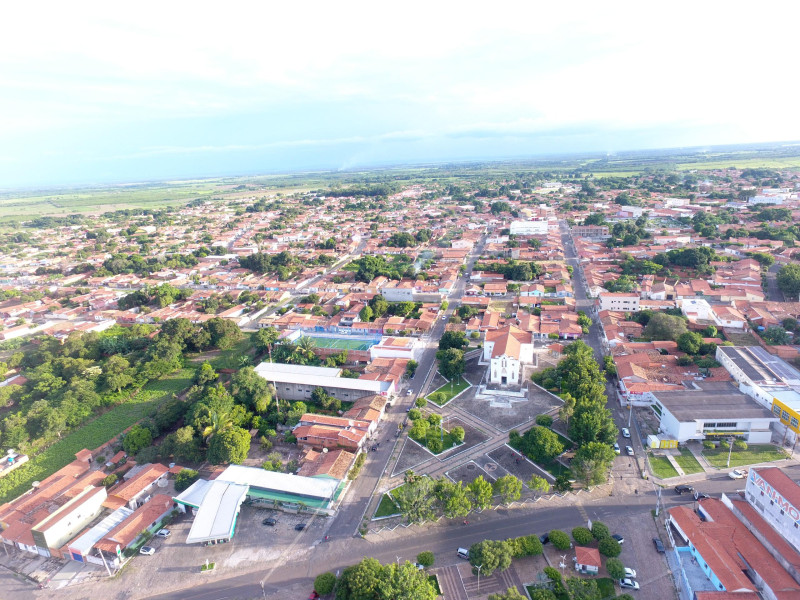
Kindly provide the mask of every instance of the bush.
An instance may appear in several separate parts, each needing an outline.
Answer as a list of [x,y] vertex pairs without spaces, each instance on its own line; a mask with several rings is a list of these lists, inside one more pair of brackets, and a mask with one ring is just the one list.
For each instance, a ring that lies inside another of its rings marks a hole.
[[333,573],[327,572],[329,573],[324,573],[316,577],[314,581],[314,590],[319,594],[324,596],[331,593],[335,586],[337,579]]
[[112,473],[105,477],[101,482],[103,486],[108,487],[112,486],[113,484],[117,482],[118,478],[117,474]]
[[290,432],[292,431],[286,431],[284,437],[284,442],[293,444],[297,442],[297,438]]
[[748,446],[746,442],[747,441],[736,439],[733,443],[734,448],[737,450],[747,450]]
[[597,521],[593,522],[591,530],[592,536],[597,540],[601,540],[610,537],[610,530],[603,522]]
[[719,445],[720,448],[724,450],[728,450],[730,448],[730,444],[725,440],[720,440]]
[[556,549],[561,550],[566,550],[570,548],[570,541],[569,537],[565,532],[558,530],[551,530],[549,534],[550,541]]
[[442,451],[443,445],[440,435],[439,431],[430,431],[426,439],[426,444],[429,450],[434,453],[438,453]]
[[465,436],[465,432],[463,428],[459,426],[451,428],[451,435],[460,443],[464,441]]
[[415,400],[415,403],[416,407],[420,408],[424,408],[427,404],[427,400],[423,397],[420,397]]
[[619,543],[614,539],[610,537],[607,537],[600,540],[598,547],[599,552],[604,556],[609,557],[617,557],[621,552],[621,547]]
[[592,533],[588,528],[584,527],[576,527],[571,530],[572,537],[576,544],[583,546],[590,544],[594,540]]
[[435,561],[435,557],[433,552],[427,551],[423,551],[417,555],[417,562],[427,568],[432,566]]
[[551,581],[558,582],[562,582],[562,576],[560,572],[555,568],[549,566],[544,568],[543,572]]
[[549,415],[545,414],[541,414],[536,417],[536,424],[540,426],[546,427],[550,427],[553,422],[553,417]]
[[191,469],[183,469],[176,475],[174,485],[176,492],[181,492],[187,489],[200,477],[198,471]]
[[533,556],[542,554],[543,550],[542,545],[537,535],[529,535],[518,538],[520,541],[522,556]]
[[609,558],[606,562],[606,569],[610,577],[614,579],[620,579],[624,578],[625,574],[625,569],[624,565],[620,559],[616,558]]
[[422,417],[422,413],[418,409],[414,408],[410,410],[408,414],[408,418],[412,421],[416,421]]
[[366,459],[366,454],[362,452],[358,454],[358,455],[355,461],[348,474],[348,479],[352,481],[356,479]]
[[704,449],[706,449],[711,450],[715,448],[715,446],[714,442],[706,440],[707,441],[703,441],[703,445]]

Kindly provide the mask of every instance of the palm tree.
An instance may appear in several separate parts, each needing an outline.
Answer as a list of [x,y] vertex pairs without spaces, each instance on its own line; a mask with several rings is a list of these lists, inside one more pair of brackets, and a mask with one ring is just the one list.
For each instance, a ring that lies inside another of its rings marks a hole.
[[307,359],[312,359],[315,354],[314,352],[315,346],[314,342],[311,337],[307,336],[302,336],[297,343],[296,348],[305,355]]
[[210,422],[203,430],[202,435],[206,444],[213,437],[233,427],[233,423],[230,412],[226,409],[222,408],[210,408],[206,407],[205,412]]

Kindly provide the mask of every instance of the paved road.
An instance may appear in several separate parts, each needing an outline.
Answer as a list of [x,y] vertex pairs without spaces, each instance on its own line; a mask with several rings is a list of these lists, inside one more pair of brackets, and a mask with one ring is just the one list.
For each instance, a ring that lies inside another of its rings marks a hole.
[[786,301],[783,293],[778,286],[776,279],[777,272],[781,269],[782,265],[777,263],[768,268],[767,275],[767,300],[781,302]]

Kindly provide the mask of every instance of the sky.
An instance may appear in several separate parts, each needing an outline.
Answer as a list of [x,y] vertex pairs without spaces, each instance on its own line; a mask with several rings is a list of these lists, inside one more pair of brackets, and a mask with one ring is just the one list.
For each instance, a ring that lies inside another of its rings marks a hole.
[[624,2],[428,2],[78,2],[15,3],[5,7],[0,26],[0,187],[140,181],[323,169],[353,169],[378,165],[533,157],[556,153],[615,152],[633,149],[800,140],[796,31],[800,2]]

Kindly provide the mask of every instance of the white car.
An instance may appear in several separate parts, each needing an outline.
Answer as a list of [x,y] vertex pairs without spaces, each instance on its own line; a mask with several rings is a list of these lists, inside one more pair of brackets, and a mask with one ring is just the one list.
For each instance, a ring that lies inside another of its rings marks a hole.
[[615,442],[613,447],[615,454],[619,455],[621,452],[619,444]]
[[406,394],[407,396],[411,396],[413,394],[413,390],[412,389],[408,389]]
[[619,580],[619,584],[621,588],[625,588],[635,590],[639,590],[639,586],[638,582],[628,578]]
[[162,529],[154,534],[158,537],[166,538],[170,536],[172,532],[168,529]]
[[155,552],[155,548],[147,546],[143,546],[142,548],[141,546],[139,553],[143,555],[147,555],[152,556]]
[[629,429],[625,428],[624,427],[621,431],[623,437],[626,438],[630,438],[631,436]]
[[637,575],[635,570],[630,568],[625,568],[624,570],[625,578],[631,579],[635,579]]
[[632,447],[630,446],[626,446],[626,452],[628,456],[634,456],[634,451]]
[[740,479],[745,478],[747,473],[745,470],[735,469],[730,472],[729,472],[728,476],[732,479]]

